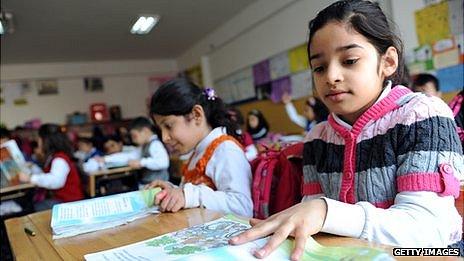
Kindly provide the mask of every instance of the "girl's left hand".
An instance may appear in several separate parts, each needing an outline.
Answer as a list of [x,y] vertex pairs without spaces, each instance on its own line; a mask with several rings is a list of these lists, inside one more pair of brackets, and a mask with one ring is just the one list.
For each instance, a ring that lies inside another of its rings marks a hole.
[[20,182],[25,183],[29,183],[30,181],[30,176],[22,172],[18,172],[18,177]]
[[242,244],[263,237],[273,234],[265,245],[254,253],[254,256],[258,258],[264,258],[277,248],[289,235],[295,237],[295,247],[291,256],[291,260],[299,260],[304,251],[305,246],[308,236],[318,233],[322,229],[325,219],[327,211],[327,206],[324,199],[317,199],[306,202],[300,203],[268,218],[267,220],[261,221],[254,219],[250,220],[250,223],[253,227],[249,230],[237,236],[230,239],[230,243],[234,245]]

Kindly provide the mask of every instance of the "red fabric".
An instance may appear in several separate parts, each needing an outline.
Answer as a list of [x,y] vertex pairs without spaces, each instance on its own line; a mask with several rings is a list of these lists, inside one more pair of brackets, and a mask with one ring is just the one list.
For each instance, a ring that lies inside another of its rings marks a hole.
[[279,161],[281,165],[280,177],[277,188],[275,190],[275,194],[276,196],[270,205],[270,212],[273,214],[286,209],[300,202],[302,197],[301,188],[303,173],[303,165],[302,161],[303,157],[303,150],[304,144],[299,142],[298,144],[292,145],[282,150]]
[[[80,200],[84,198],[84,194],[83,194],[81,182],[78,170],[75,164],[66,154],[62,152],[54,153],[53,159],[57,158],[61,158],[66,161],[70,168],[70,171],[66,179],[65,185],[61,188],[56,190],[51,190],[54,194],[54,198],[55,198],[63,202],[67,202]],[[51,163],[53,160],[48,165],[44,167],[44,172],[47,173],[51,170]]]
[[303,143],[299,143],[290,146],[280,151],[273,150],[269,150],[262,154],[256,159],[251,162],[253,175],[252,192],[252,196],[254,208],[254,217],[259,218],[265,218],[273,214],[286,209],[296,204],[301,201],[302,171],[302,163]]
[[254,144],[252,137],[248,132],[244,131],[243,130],[243,134],[241,136],[242,140],[241,144],[242,142],[243,147],[245,147],[245,148],[250,145]]

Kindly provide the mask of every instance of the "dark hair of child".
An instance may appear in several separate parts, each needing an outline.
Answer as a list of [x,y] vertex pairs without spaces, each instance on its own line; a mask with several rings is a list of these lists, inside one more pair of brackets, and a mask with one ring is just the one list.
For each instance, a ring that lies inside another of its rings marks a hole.
[[[246,127],[247,125],[247,130],[252,136],[260,131],[265,128],[266,132],[266,135],[269,130],[269,125],[263,114],[259,110],[255,109],[249,111],[247,116],[253,115],[257,117],[258,119],[258,125],[254,128],[251,127],[247,118],[247,120]],[[265,136],[264,134],[263,137]]]
[[224,104],[221,98],[215,95],[209,94],[204,90],[199,87],[192,82],[184,78],[175,78],[161,85],[151,98],[151,114],[155,114],[165,116],[171,115],[182,116],[186,116],[193,111],[192,110],[195,105],[199,105],[203,108],[207,122],[213,129],[217,127],[226,127],[227,133],[233,137],[238,138],[236,131],[238,129],[238,125],[229,118]]
[[[380,56],[386,53],[387,49],[392,46],[397,49],[398,59],[398,67],[395,73],[385,79],[384,81],[391,80],[393,86],[403,82],[404,68],[403,45],[401,40],[390,26],[387,18],[381,9],[378,3],[362,0],[348,0],[336,2],[324,9],[309,23],[309,39],[307,48],[308,56],[311,57],[309,45],[316,32],[330,22],[335,22],[346,23],[347,26],[365,37],[375,48]],[[381,63],[379,59],[378,65]]]
[[428,83],[428,82],[432,82],[434,85],[436,89],[436,91],[440,91],[439,81],[438,80],[434,75],[425,73],[423,73],[416,75],[414,78],[413,84],[413,88],[416,88],[416,86],[422,86]]
[[61,126],[54,124],[43,124],[39,129],[39,136],[43,142],[43,147],[42,147],[45,157],[46,158],[58,152],[63,152],[68,155],[73,160],[73,149],[70,141],[66,134],[62,131]]

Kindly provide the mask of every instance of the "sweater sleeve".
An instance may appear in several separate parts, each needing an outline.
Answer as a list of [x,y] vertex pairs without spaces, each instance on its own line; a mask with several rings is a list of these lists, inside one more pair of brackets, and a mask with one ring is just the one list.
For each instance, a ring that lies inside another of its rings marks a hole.
[[389,245],[405,247],[445,247],[452,243],[460,241],[462,232],[462,220],[454,206],[454,200],[451,196],[441,197],[433,192],[402,192],[397,195],[395,199],[395,204],[388,209],[377,208],[368,202],[359,202],[353,205],[325,198],[328,208],[326,219],[322,231],[344,236],[359,237],[367,240]]
[[31,175],[31,183],[44,188],[54,190],[62,188],[65,185],[67,177],[70,171],[70,167],[64,159],[56,157],[58,158],[53,159],[51,163],[51,168],[49,173],[35,174]]
[[204,185],[194,185],[190,183],[184,184],[184,191],[186,203],[186,208],[190,208],[203,206],[209,209],[226,213],[233,213],[241,216],[248,217],[252,216],[253,207],[251,199],[251,168],[242,150],[232,142],[226,141],[217,148],[213,156],[208,163],[206,167],[206,173],[213,181],[217,189],[216,191]]
[[420,99],[409,106],[404,106],[402,114],[406,115],[401,120],[401,127],[397,127],[396,143],[397,147],[395,152],[397,169],[396,174],[396,183],[398,192],[409,191],[430,191],[439,193],[440,196],[445,196],[452,195],[458,198],[459,192],[459,183],[458,179],[462,179],[464,172],[464,158],[459,138],[456,131],[456,125],[453,119],[452,112],[446,104],[437,98],[426,97],[428,99]]

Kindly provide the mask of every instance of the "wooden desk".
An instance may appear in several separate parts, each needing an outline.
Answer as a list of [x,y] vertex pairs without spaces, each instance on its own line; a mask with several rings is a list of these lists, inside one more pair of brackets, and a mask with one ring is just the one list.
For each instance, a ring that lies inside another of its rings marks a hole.
[[[17,260],[82,260],[84,255],[89,253],[101,251],[141,241],[160,235],[195,225],[204,223],[220,217],[219,213],[210,211],[203,209],[195,208],[181,211],[177,213],[164,213],[147,217],[122,226],[63,239],[52,240],[50,224],[50,211],[45,211],[17,218],[10,219],[5,222],[12,251]],[[391,254],[391,248],[374,244],[361,240],[330,235],[322,233],[314,236],[317,241],[323,245],[352,246],[375,246],[386,250]],[[36,237],[28,236],[24,231],[25,226],[36,232]]]
[[34,185],[30,183],[23,183],[25,184],[21,184],[10,186],[8,186],[0,188],[0,201],[1,201],[18,198],[26,195],[25,191],[36,187]]
[[88,192],[90,197],[95,197],[96,195],[96,180],[101,178],[104,179],[118,179],[120,178],[129,176],[134,174],[136,170],[139,170],[136,168],[128,167],[128,166],[126,167],[116,168],[112,169],[102,170],[92,172],[87,175],[89,179],[88,182]]

